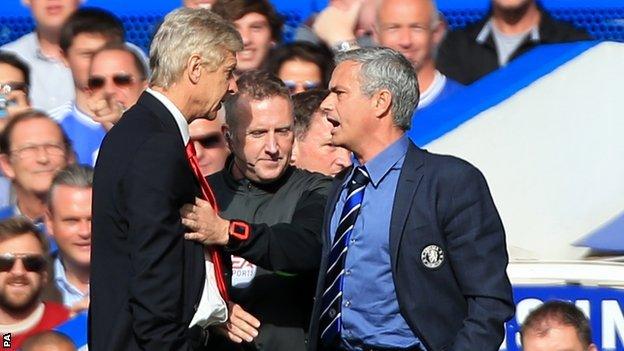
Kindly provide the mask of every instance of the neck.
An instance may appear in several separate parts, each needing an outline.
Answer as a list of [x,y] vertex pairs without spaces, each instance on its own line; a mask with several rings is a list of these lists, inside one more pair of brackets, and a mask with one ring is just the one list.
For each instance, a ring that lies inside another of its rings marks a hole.
[[492,19],[494,24],[498,30],[505,34],[511,34],[509,35],[525,33],[539,24],[541,18],[541,14],[535,2],[531,1],[526,3],[526,4],[514,9],[505,9],[494,7]]
[[406,132],[394,126],[386,130],[378,130],[367,137],[365,144],[359,146],[359,148],[351,150],[361,165],[364,165],[386,149],[387,148],[402,137]]
[[194,119],[195,113],[195,107],[190,96],[190,95],[186,89],[182,89],[176,82],[170,87],[166,88],[157,86],[150,87],[151,89],[160,93],[166,96],[181,112],[184,117],[189,123]]
[[21,213],[32,220],[40,218],[44,215],[46,206],[45,203],[45,195],[40,195],[28,192],[19,186],[16,185],[15,188],[16,194],[17,206]]
[[90,110],[88,106],[88,96],[86,92],[78,87],[77,86],[75,90],[76,96],[76,104],[79,110],[91,116],[95,114]]
[[40,30],[36,32],[39,41],[39,45],[42,52],[45,56],[53,58],[60,60],[62,55],[62,54],[59,42],[60,42],[60,31],[52,31]]
[[0,308],[0,325],[10,325],[19,323],[23,321],[32,315],[40,305],[41,303],[38,299],[37,301],[23,310],[19,311],[8,311],[4,309]]
[[80,265],[72,263],[68,260],[61,260],[64,268],[67,281],[77,288],[83,293],[87,293],[89,289],[89,283],[90,271],[89,267],[84,267]]
[[419,90],[421,94],[427,90],[432,84],[435,77],[435,71],[436,71],[434,63],[431,59],[425,64],[421,67],[417,73],[417,77],[419,86]]

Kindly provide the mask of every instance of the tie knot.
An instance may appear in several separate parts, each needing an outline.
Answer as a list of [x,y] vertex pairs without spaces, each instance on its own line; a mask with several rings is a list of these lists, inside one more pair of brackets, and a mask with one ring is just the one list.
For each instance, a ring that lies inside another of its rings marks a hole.
[[365,167],[363,166],[359,166],[355,168],[351,181],[352,184],[360,186],[365,185],[370,181],[370,177]]

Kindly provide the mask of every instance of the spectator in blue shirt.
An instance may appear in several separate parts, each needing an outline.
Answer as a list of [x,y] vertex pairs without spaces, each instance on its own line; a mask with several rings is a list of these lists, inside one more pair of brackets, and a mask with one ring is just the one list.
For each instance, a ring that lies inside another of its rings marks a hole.
[[58,173],[55,177],[49,190],[45,222],[48,234],[54,238],[58,247],[58,253],[54,259],[54,281],[62,296],[63,304],[75,312],[88,309],[91,233],[91,209],[93,174],[92,168],[88,166],[72,165]]

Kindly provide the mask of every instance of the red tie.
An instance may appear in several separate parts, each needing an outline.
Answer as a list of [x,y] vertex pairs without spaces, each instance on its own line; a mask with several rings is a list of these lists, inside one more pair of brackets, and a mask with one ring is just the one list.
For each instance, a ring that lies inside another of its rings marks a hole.
[[[187,157],[195,175],[200,184],[203,199],[209,201],[214,210],[218,213],[219,209],[215,196],[208,182],[201,172],[196,154],[196,152],[193,141],[189,141],[185,148]],[[223,273],[223,266],[220,251],[213,246],[209,246],[208,249],[215,271],[215,276],[220,294],[225,301],[230,301],[229,296]]]

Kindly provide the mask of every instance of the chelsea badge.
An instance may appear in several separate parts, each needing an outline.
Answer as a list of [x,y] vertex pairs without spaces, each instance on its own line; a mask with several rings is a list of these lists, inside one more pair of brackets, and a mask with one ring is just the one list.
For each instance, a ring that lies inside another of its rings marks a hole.
[[439,246],[435,245],[428,245],[422,250],[421,255],[421,259],[424,266],[430,269],[435,269],[442,265],[444,258],[444,252]]

